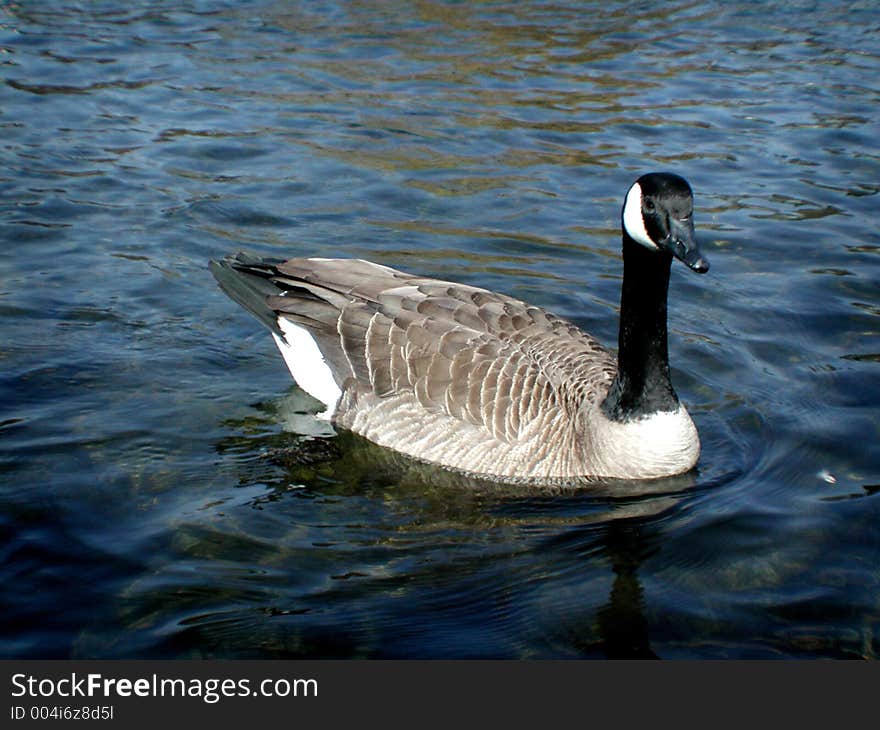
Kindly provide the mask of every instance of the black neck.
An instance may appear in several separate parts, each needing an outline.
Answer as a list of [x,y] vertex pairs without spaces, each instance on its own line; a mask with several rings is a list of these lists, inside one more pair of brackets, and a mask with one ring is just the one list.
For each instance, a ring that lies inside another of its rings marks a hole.
[[671,260],[671,255],[665,251],[652,251],[623,234],[623,254],[624,270],[621,299],[618,363],[618,373],[602,406],[604,413],[613,420],[624,421],[657,412],[676,410],[679,402],[670,382],[667,343],[667,297]]

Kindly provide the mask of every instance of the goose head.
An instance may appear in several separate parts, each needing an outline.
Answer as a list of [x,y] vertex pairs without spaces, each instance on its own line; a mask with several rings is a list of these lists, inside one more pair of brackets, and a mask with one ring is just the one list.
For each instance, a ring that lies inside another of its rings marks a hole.
[[693,217],[693,194],[690,186],[684,178],[669,172],[656,172],[641,176],[631,187],[626,196],[622,212],[622,224],[624,235],[650,250],[667,252],[684,263],[692,270],[701,274],[709,271],[709,263],[701,253],[695,237]]

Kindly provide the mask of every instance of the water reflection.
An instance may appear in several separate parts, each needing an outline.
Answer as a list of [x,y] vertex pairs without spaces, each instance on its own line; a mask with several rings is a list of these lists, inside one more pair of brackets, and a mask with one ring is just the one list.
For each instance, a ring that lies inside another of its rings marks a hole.
[[651,648],[648,624],[643,613],[645,605],[643,591],[638,574],[639,565],[651,554],[651,549],[642,537],[640,524],[630,522],[622,523],[616,521],[608,524],[604,540],[605,551],[609,555],[615,577],[608,602],[597,610],[598,635],[600,640],[598,647],[607,659],[654,659],[658,658]]

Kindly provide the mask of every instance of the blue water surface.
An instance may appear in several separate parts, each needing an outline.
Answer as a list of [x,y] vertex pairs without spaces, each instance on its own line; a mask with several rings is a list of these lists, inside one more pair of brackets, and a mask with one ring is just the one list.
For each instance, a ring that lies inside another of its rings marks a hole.
[[[880,234],[880,16],[874,2],[360,2],[19,0],[0,4],[0,652],[4,658],[474,658],[660,657],[665,658],[876,658],[880,649]],[[713,270],[703,278],[674,266],[670,290],[670,353],[674,383],[700,429],[704,453],[694,474],[661,482],[541,492],[456,480],[449,473],[402,461],[314,418],[318,405],[294,386],[265,329],[216,289],[207,260],[241,249],[264,255],[363,257],[410,271],[487,287],[542,305],[615,345],[621,271],[619,215],[623,193],[638,175],[659,168],[683,174],[696,190],[696,226]]]

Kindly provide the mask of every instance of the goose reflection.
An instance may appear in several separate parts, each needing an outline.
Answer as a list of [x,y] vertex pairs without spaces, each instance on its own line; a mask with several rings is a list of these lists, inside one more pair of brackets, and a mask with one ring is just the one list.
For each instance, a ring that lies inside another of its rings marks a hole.
[[608,602],[597,611],[598,632],[601,638],[599,649],[608,659],[658,659],[657,655],[651,650],[647,621],[644,615],[645,602],[643,589],[638,576],[638,570],[641,564],[651,553],[651,549],[643,538],[641,527],[637,521],[627,520],[614,520],[608,523],[605,533],[605,549],[611,561],[614,574],[614,579]]

